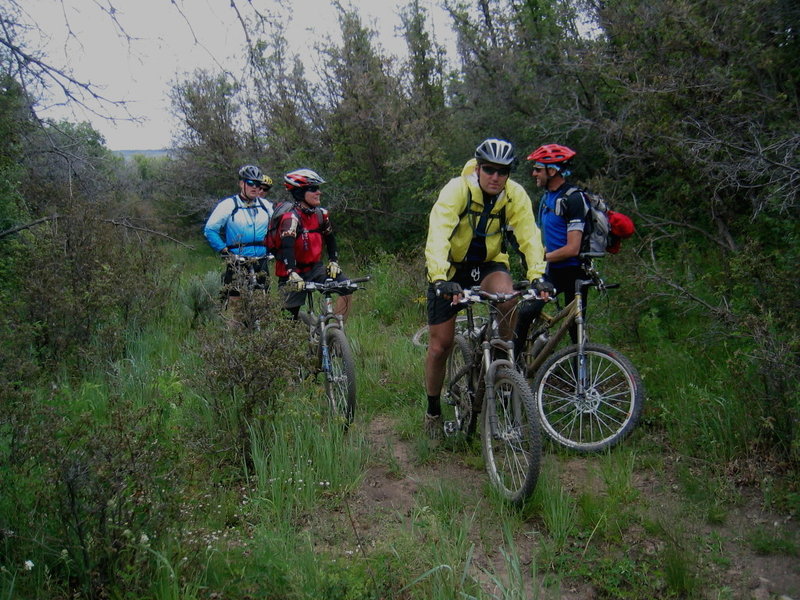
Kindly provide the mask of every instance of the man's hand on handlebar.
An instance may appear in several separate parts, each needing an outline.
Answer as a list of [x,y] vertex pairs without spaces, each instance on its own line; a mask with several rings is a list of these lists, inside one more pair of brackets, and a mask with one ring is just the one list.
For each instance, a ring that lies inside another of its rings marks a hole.
[[457,282],[438,280],[434,284],[436,295],[445,299],[450,299],[453,306],[460,302],[463,289]]
[[531,285],[531,289],[535,291],[538,295],[540,300],[548,300],[551,296],[555,295],[556,291],[552,283],[542,278],[534,281]]
[[299,274],[294,271],[291,271],[285,284],[287,289],[291,291],[303,291],[305,287],[305,282]]

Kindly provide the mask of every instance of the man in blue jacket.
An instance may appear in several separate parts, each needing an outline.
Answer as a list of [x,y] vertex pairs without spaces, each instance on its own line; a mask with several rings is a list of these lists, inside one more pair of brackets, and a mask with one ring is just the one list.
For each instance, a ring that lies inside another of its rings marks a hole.
[[[272,204],[261,197],[265,179],[260,169],[253,165],[245,165],[239,169],[239,193],[219,201],[206,222],[204,234],[212,248],[224,256],[231,254],[249,257],[261,258],[255,265],[258,283],[266,287],[268,283],[268,264],[270,257],[264,242],[273,210]],[[233,278],[233,268],[229,264],[223,277],[224,284],[230,284]],[[240,296],[238,290],[229,290],[229,296]]]

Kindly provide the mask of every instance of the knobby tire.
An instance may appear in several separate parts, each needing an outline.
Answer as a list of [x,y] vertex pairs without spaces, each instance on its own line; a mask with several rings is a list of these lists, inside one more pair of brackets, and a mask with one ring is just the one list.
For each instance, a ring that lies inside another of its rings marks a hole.
[[325,373],[325,391],[332,413],[344,419],[346,426],[353,422],[356,405],[356,384],[355,363],[349,343],[343,331],[336,327],[329,327],[326,332],[326,337],[330,361],[330,373]]
[[454,345],[446,363],[445,378],[442,397],[442,417],[444,422],[452,421],[458,424],[458,431],[470,435],[475,431],[475,422],[472,407],[472,388],[470,381],[472,358],[472,351],[469,343],[462,335],[455,335],[454,340]]
[[537,412],[546,435],[555,442],[570,449],[583,452],[596,452],[612,447],[624,439],[636,425],[640,416],[645,395],[643,383],[636,369],[627,357],[608,346],[588,342],[584,348],[586,359],[586,371],[585,392],[582,398],[577,396],[577,375],[578,345],[569,346],[555,353],[545,361],[534,377],[532,388],[534,393]]
[[532,394],[528,383],[520,372],[508,367],[502,367],[497,370],[494,384],[495,396],[494,400],[497,423],[494,436],[491,429],[489,407],[483,406],[484,420],[482,426],[482,447],[484,460],[490,480],[506,499],[515,504],[522,504],[534,490],[539,476],[542,447],[541,437]]

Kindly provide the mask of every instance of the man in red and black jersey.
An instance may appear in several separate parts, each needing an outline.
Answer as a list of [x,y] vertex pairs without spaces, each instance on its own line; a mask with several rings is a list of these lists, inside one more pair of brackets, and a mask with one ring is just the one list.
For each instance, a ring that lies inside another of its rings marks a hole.
[[[300,308],[305,302],[307,292],[298,290],[303,281],[323,282],[329,278],[339,281],[347,279],[339,267],[337,247],[330,220],[328,211],[320,206],[321,198],[320,186],[326,181],[311,169],[299,169],[288,173],[284,177],[284,185],[291,195],[294,207],[281,215],[277,230],[280,237],[280,250],[276,266],[276,273],[279,283],[286,293],[286,307],[296,318]],[[337,300],[335,311],[346,318],[350,307],[350,292],[342,293]],[[326,267],[323,263],[323,245],[329,261]]]

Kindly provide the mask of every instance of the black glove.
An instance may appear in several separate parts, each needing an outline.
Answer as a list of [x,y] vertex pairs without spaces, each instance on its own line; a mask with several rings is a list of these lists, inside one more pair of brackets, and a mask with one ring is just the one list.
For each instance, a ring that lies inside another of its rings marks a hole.
[[545,292],[552,296],[556,294],[556,290],[552,283],[544,279],[540,278],[541,279],[536,280],[531,284],[531,288],[540,296]]
[[454,296],[463,292],[462,287],[456,282],[439,280],[434,283],[436,292],[436,296],[446,297],[445,298]]

